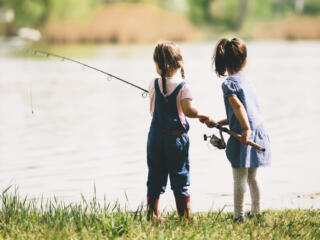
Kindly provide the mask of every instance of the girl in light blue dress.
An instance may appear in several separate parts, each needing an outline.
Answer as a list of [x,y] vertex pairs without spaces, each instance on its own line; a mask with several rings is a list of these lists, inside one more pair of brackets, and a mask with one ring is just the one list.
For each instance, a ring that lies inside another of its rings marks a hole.
[[[251,210],[248,214],[249,217],[260,213],[260,192],[258,183],[256,177],[258,167],[270,165],[271,158],[269,138],[264,128],[263,119],[259,106],[256,93],[252,84],[246,77],[243,71],[247,61],[247,49],[245,43],[236,37],[231,40],[222,37],[218,43],[214,52],[213,59],[216,73],[220,77],[228,75],[222,84],[222,88],[227,118],[219,121],[216,123],[210,119],[206,121],[207,126],[212,128],[215,124],[224,125],[229,125],[229,129],[242,135],[239,141],[231,136],[227,142],[226,153],[227,157],[233,169],[234,189],[234,216],[235,220],[240,222],[244,221],[243,205],[244,195],[246,188],[246,182],[248,183],[252,202],[251,206]],[[248,145],[248,139],[266,148],[264,152],[261,151]]]

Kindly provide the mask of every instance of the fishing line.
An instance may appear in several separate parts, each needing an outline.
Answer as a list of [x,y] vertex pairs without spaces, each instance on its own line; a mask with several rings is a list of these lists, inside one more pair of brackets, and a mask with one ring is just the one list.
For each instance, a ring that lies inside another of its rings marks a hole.
[[97,68],[81,62],[67,57],[44,51],[38,50],[28,50],[28,52],[32,54],[41,56],[49,58],[50,56],[61,59],[61,61],[65,61],[66,60],[81,65],[83,69],[88,68],[92,69],[108,76],[107,79],[109,81],[113,78],[118,80],[122,82],[138,89],[142,91],[142,97],[144,98],[148,96],[149,91],[137,85],[123,79],[107,72]]

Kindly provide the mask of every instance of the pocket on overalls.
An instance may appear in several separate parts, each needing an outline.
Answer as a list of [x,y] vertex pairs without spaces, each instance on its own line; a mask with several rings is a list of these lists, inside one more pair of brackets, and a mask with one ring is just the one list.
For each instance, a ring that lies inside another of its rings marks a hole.
[[184,142],[182,138],[182,136],[178,137],[176,137],[175,142],[175,146],[177,150],[182,152],[184,149]]
[[187,165],[185,164],[189,164],[188,161],[189,140],[189,137],[186,135],[182,135],[184,136],[177,137],[176,140],[176,159],[177,157],[176,162],[178,168],[183,168]]

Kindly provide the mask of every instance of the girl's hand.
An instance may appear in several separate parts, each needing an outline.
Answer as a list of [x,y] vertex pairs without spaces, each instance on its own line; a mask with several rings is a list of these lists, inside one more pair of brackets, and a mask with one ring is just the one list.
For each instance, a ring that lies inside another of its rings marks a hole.
[[245,145],[248,145],[248,143],[250,135],[250,130],[244,130],[240,138],[240,142]]
[[205,121],[205,125],[206,124],[208,128],[213,128],[218,124],[213,120],[209,119]]
[[209,118],[199,118],[199,121],[204,124],[208,119]]
[[210,120],[209,116],[205,115],[198,114],[197,117],[201,123],[205,123],[209,118]]

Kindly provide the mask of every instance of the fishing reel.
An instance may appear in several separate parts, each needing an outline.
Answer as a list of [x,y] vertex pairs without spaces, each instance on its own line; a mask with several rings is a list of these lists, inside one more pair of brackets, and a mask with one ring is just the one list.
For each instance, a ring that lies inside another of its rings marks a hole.
[[209,139],[210,144],[219,149],[225,149],[226,147],[226,143],[225,143],[223,135],[221,130],[219,130],[220,136],[220,138],[213,134],[210,136],[209,136],[205,134],[204,135],[204,141],[207,141]]

